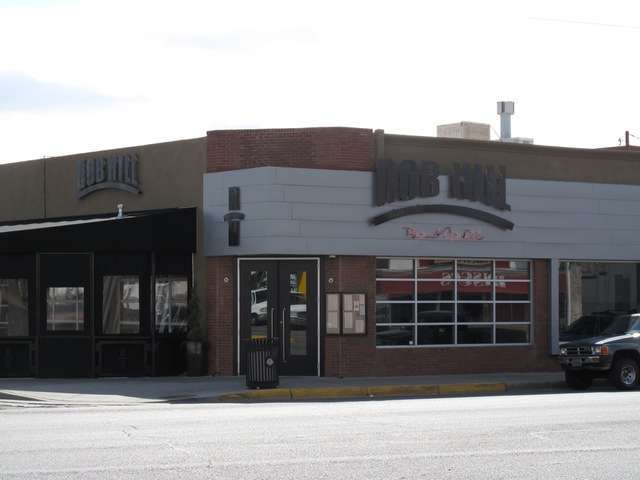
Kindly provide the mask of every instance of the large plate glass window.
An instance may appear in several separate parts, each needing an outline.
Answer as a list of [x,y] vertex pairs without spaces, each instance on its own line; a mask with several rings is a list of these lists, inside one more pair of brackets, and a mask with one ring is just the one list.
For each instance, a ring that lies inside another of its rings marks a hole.
[[156,277],[155,292],[155,306],[156,308],[155,321],[156,332],[163,334],[168,334],[185,333],[187,329],[188,295],[188,278],[184,276],[169,275]]
[[140,333],[140,282],[138,276],[124,275],[111,275],[103,277],[102,329],[104,334],[110,335],[121,334],[136,334]]
[[531,340],[531,267],[529,260],[445,259],[423,258],[378,258],[376,266],[376,342],[378,346],[403,346],[506,344],[528,344]]
[[54,332],[78,332],[83,331],[85,327],[84,309],[84,287],[70,286],[66,287],[51,287],[47,288],[47,315],[46,319],[47,331]]
[[0,280],[0,337],[16,337],[29,335],[28,294],[28,279],[10,279],[4,278]]
[[561,343],[599,336],[608,328],[617,316],[639,312],[640,306],[640,263],[622,262],[561,262],[559,276],[560,329],[559,338]]

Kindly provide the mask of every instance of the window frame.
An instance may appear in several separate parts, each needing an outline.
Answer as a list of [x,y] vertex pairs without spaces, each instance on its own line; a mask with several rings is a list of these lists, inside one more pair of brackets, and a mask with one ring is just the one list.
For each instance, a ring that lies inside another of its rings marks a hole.
[[[378,322],[376,314],[376,348],[439,348],[462,347],[497,347],[530,346],[534,344],[534,302],[533,295],[534,273],[533,268],[534,264],[532,259],[474,258],[428,257],[376,257],[376,263],[380,260],[413,260],[413,277],[394,278],[378,277],[378,269],[376,265],[376,313],[380,304],[413,304],[413,322],[394,323],[390,322]],[[449,261],[453,262],[453,277],[447,280],[453,283],[453,298],[449,300],[418,300],[418,287],[420,283],[441,283],[443,278],[418,278],[419,260],[430,260]],[[474,279],[460,278],[458,263],[470,261],[491,262],[491,272],[489,278],[483,277],[479,281],[490,282],[491,292],[491,300],[458,300],[459,294],[458,284],[465,281],[473,282]],[[377,333],[378,327],[390,327],[413,326],[413,344],[407,345],[377,345]],[[413,282],[413,300],[378,300],[377,290],[378,282],[409,282]],[[453,328],[453,343],[447,344],[418,344],[418,330],[419,326],[447,326]],[[418,307],[422,304],[446,304],[453,305],[452,322],[420,322],[418,318]],[[458,328],[463,325],[482,326],[491,326],[492,343],[458,343]],[[491,305],[491,322],[462,322],[458,321],[459,310],[458,306],[464,304],[486,304]],[[496,307],[500,304],[529,304],[529,322],[513,321],[500,322],[496,321]],[[502,279],[496,278],[496,263],[501,261],[524,262],[528,263],[528,279]],[[498,327],[511,325],[527,325],[529,330],[528,341],[520,343],[498,343],[496,336]],[[496,286],[500,283],[510,284],[515,283],[528,284],[528,300],[496,300]]]

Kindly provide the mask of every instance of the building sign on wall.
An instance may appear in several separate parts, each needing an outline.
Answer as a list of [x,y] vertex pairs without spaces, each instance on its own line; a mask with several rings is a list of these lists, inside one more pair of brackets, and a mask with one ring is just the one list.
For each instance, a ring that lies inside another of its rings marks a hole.
[[462,231],[457,231],[449,226],[439,228],[431,232],[425,232],[417,230],[415,227],[402,227],[406,232],[406,236],[411,239],[422,240],[433,239],[450,240],[454,241],[456,240],[479,241],[484,239],[484,235],[478,230],[466,229]]
[[105,157],[79,160],[77,163],[77,192],[78,198],[84,197],[96,191],[106,189],[115,189],[137,194],[141,193],[139,177],[139,154],[124,154]]
[[[374,184],[374,204],[378,206],[399,201],[406,201],[418,198],[436,197],[440,194],[439,167],[435,162],[406,160],[399,162],[388,160],[378,160],[376,164]],[[512,209],[506,201],[506,170],[503,166],[497,167],[476,164],[454,163],[448,179],[449,184],[448,193],[449,198],[469,200],[482,203],[500,211]],[[419,214],[434,213],[458,215],[488,223],[504,230],[513,230],[514,224],[510,221],[480,209],[454,204],[434,204],[430,203],[402,207],[387,211],[369,219],[369,224],[375,226],[401,217]],[[467,232],[466,238],[458,238],[465,240],[478,240],[477,236]]]
[[[376,206],[381,206],[387,203],[410,200],[416,198],[436,197],[440,192],[439,177],[439,167],[435,162],[406,160],[399,162],[395,162],[391,160],[381,160],[376,163],[374,190],[374,202]],[[506,169],[502,166],[497,168],[477,164],[455,163],[449,175],[449,197],[454,198],[480,202],[499,210],[511,210],[506,201]]]

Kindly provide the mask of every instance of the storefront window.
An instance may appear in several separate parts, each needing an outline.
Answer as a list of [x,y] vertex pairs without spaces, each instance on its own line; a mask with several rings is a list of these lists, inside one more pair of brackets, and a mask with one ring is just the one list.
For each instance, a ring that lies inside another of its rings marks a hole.
[[49,287],[47,290],[47,331],[54,332],[76,332],[84,330],[84,287]]
[[140,334],[139,276],[103,276],[102,330],[104,334],[110,335],[115,334]]
[[640,306],[640,288],[639,279],[640,263],[570,262],[561,262],[559,276],[560,342],[572,341],[597,336],[607,329],[619,315],[637,313]]
[[0,279],[0,337],[7,337],[28,336],[29,332],[28,303],[28,281],[25,279]]
[[160,276],[156,278],[155,290],[156,298],[156,313],[155,317],[156,331],[162,334],[186,333],[187,327],[188,295],[188,281],[187,277],[181,276]]
[[531,340],[531,266],[528,260],[423,259],[377,258],[376,304],[377,346],[475,345],[480,344],[528,344]]

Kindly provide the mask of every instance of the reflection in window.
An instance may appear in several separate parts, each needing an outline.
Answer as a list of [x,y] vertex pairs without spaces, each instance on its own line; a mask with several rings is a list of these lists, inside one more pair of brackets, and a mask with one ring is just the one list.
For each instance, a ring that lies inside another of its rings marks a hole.
[[155,296],[156,312],[155,317],[156,331],[163,334],[180,333],[186,333],[187,327],[188,297],[188,279],[184,276],[160,276],[156,278],[155,289]]
[[289,275],[289,317],[290,335],[289,342],[291,355],[307,355],[307,331],[308,327],[307,320],[308,290],[307,271],[301,271],[299,272],[291,272]]
[[268,271],[251,271],[249,277],[249,289],[251,309],[250,316],[250,326],[251,330],[250,335],[251,339],[263,339],[267,338],[268,332],[268,292],[269,284]]
[[492,304],[487,302],[488,303],[461,303],[457,305],[457,319],[458,323],[491,323],[493,318]]
[[640,305],[639,264],[626,262],[607,263],[601,262],[561,262],[559,278],[560,324],[560,341],[563,342],[598,336],[606,329],[621,315],[638,312]]
[[414,309],[412,303],[376,303],[376,322],[380,324],[391,323],[414,323]]
[[47,331],[56,332],[63,331],[76,332],[84,330],[84,287],[49,287],[47,290]]
[[485,260],[465,260],[456,260],[456,277],[465,280],[468,284],[473,283],[473,284],[480,283],[484,279],[491,279],[493,272],[493,262]]
[[414,287],[415,285],[413,281],[378,281],[377,286],[376,299],[380,301],[386,300],[387,301],[392,301],[413,300],[414,294]]
[[493,330],[491,325],[459,325],[457,334],[459,344],[484,344],[493,342],[492,335]]
[[495,277],[502,280],[528,280],[530,276],[529,269],[529,261],[497,260],[496,260],[495,265]]
[[378,258],[376,261],[376,278],[406,278],[410,279],[414,278],[414,263],[413,259],[395,258],[390,259]]
[[376,327],[376,343],[380,346],[409,346],[414,344],[414,337],[413,326],[391,325],[382,325]]
[[28,336],[29,332],[28,307],[28,281],[25,279],[0,279],[0,337]]
[[493,260],[481,259],[377,258],[376,303],[377,346],[463,345],[488,344],[528,344],[531,340],[531,262],[526,260]]
[[496,343],[528,343],[530,340],[530,330],[528,325],[517,324],[513,325],[496,325]]
[[136,334],[140,333],[139,276],[103,276],[103,283],[102,329],[104,334]]
[[417,263],[417,278],[438,280],[443,279],[451,279],[454,275],[454,260],[446,259],[419,259]]

